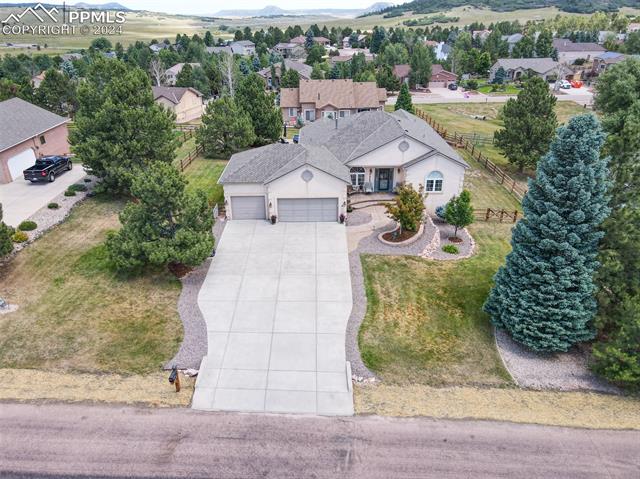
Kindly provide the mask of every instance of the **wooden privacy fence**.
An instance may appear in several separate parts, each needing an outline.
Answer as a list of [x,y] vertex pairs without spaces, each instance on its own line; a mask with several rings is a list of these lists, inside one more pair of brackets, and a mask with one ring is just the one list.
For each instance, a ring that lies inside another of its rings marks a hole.
[[196,129],[182,129],[178,128],[177,130],[181,133],[178,137],[182,143],[186,142],[190,138],[194,137]]
[[428,123],[441,136],[449,143],[458,148],[463,149],[470,153],[471,157],[491,173],[501,185],[511,193],[517,200],[521,202],[527,190],[513,178],[500,168],[478,149],[476,144],[469,140],[469,135],[462,134],[455,132],[451,133],[445,128],[426,113],[420,109],[416,109],[416,115]]
[[474,210],[474,212],[476,219],[487,221],[494,219],[500,222],[509,222],[516,223],[521,213],[517,210],[511,210],[499,209],[487,208],[485,209],[478,209]]
[[196,158],[204,151],[201,145],[198,145],[183,158],[179,162],[177,166],[182,173],[193,161]]

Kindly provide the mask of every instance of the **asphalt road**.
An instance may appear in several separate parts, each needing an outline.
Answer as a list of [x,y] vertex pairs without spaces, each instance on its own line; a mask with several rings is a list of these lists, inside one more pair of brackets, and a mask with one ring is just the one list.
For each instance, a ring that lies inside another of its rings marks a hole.
[[456,477],[490,478],[503,477],[534,478],[640,478],[640,431],[599,431],[489,422],[369,417],[335,418],[197,412],[185,409],[157,409],[76,405],[40,405],[0,403],[0,478],[118,477],[261,478],[443,478]]

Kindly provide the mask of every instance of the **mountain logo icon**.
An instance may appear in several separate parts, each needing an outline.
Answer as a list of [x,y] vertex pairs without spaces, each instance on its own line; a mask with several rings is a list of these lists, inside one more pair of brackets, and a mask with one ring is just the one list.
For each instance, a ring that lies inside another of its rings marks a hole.
[[21,23],[25,15],[29,14],[37,19],[41,23],[45,23],[49,19],[55,23],[58,23],[58,9],[55,7],[48,9],[40,3],[36,4],[38,5],[26,7],[21,13],[11,13],[7,18],[2,21],[2,24],[17,23]]

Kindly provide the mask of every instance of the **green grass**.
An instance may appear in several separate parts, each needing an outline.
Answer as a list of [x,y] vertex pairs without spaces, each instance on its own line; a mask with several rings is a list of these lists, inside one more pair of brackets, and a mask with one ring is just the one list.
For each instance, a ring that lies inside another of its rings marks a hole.
[[76,206],[67,220],[24,250],[0,272],[0,290],[8,302],[20,306],[16,312],[0,317],[0,368],[35,368],[47,370],[82,372],[146,373],[156,371],[175,354],[182,339],[182,327],[176,307],[181,288],[179,282],[170,274],[164,271],[150,272],[142,277],[124,278],[114,273],[110,266],[103,243],[108,231],[119,228],[118,214],[124,205],[120,202],[95,197]]
[[482,93],[494,96],[507,95],[517,95],[521,89],[517,88],[514,84],[507,84],[504,89],[494,92],[492,90],[492,85],[486,84],[479,87],[478,91]]
[[224,198],[222,185],[216,184],[227,163],[225,160],[209,159],[198,157],[185,169],[184,174],[188,181],[188,189],[193,190],[199,190],[204,191],[207,196],[210,205],[218,204],[223,202]]
[[[419,384],[433,386],[462,385],[502,386],[511,384],[508,374],[504,369],[496,349],[488,316],[481,309],[491,287],[493,276],[509,251],[512,223],[477,222],[469,227],[477,243],[477,255],[465,260],[448,262],[426,260],[414,257],[394,257],[366,255],[362,258],[368,304],[368,310],[359,334],[359,343],[364,362],[388,384],[397,385]],[[520,209],[518,202],[485,171],[464,153],[472,168],[466,173],[465,186],[471,193],[473,206],[477,209],[490,208]]]

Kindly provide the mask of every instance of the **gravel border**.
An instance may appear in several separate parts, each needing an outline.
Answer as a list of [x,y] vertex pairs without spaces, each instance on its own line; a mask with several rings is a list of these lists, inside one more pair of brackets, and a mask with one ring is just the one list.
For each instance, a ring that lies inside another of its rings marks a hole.
[[[176,365],[181,369],[199,369],[203,357],[207,355],[208,349],[208,341],[206,323],[198,304],[198,294],[207,275],[212,259],[208,257],[200,266],[181,278],[182,288],[177,307],[184,330],[183,340],[178,351],[174,357],[163,366],[166,371]],[[213,233],[217,246],[227,221],[218,219],[214,224]]]
[[585,390],[613,394],[622,394],[621,390],[599,378],[588,369],[588,351],[584,349],[575,349],[566,353],[538,353],[530,350],[515,341],[502,329],[494,328],[494,334],[498,351],[504,363],[507,370],[519,387],[540,390],[553,390],[568,391]]
[[[476,245],[475,241],[466,228],[458,229],[458,235],[463,241],[460,243],[455,243],[448,240],[454,235],[455,228],[445,222],[436,220],[436,227],[439,231],[439,241],[434,244],[432,249],[423,251],[423,257],[441,261],[459,260],[468,258],[476,253]],[[442,251],[442,247],[448,244],[453,244],[459,249],[459,254],[450,254]]]
[[[74,206],[86,199],[96,185],[95,177],[86,175],[73,184],[84,184],[87,188],[86,192],[77,191],[75,196],[66,197],[63,192],[54,198],[27,219],[33,221],[37,224],[37,228],[31,231],[25,232],[28,236],[28,240],[22,243],[14,243],[14,250],[6,256],[0,259],[0,266],[8,263],[22,250],[35,241],[48,231],[66,220]],[[60,207],[57,209],[50,209],[46,206],[50,203],[58,203]],[[85,182],[84,178],[90,178],[92,182]]]

